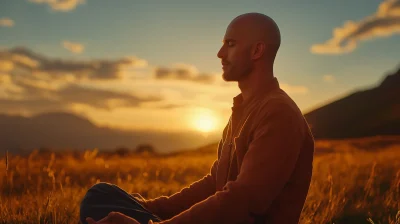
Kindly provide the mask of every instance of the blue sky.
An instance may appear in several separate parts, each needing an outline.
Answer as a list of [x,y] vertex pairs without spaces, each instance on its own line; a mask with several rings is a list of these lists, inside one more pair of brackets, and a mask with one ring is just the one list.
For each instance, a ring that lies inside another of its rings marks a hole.
[[[225,90],[209,90],[215,88],[220,88],[220,84],[198,84],[194,82],[185,83],[178,79],[159,82],[144,79],[152,76],[154,69],[162,67],[171,68],[176,64],[191,65],[199,73],[214,74],[218,83],[222,83],[220,61],[217,56],[226,27],[234,17],[247,12],[259,12],[271,16],[277,23],[282,33],[282,43],[275,65],[275,75],[304,112],[358,89],[366,88],[376,84],[382,79],[385,74],[398,68],[400,56],[400,22],[399,1],[355,0],[321,0],[316,3],[302,0],[236,1],[179,1],[85,0],[68,0],[65,6],[45,0],[1,0],[0,19],[12,21],[12,25],[5,21],[0,28],[0,46],[5,50],[19,46],[49,58],[75,61],[108,60],[117,60],[124,57],[133,56],[146,61],[148,66],[132,69],[135,73],[134,77],[141,77],[141,81],[127,82],[80,82],[79,85],[113,91],[133,91],[137,94],[170,94],[169,98],[164,100],[168,105],[180,101],[185,106],[166,111],[158,112],[153,107],[151,112],[155,117],[160,113],[170,117],[171,122],[179,121],[179,114],[188,113],[193,110],[212,110],[223,124],[229,115],[229,111],[232,99],[239,91],[235,83]],[[389,16],[394,25],[384,27],[386,35],[374,35],[373,32],[363,34],[366,38],[354,36],[347,39],[355,42],[357,47],[346,53],[329,54],[312,52],[312,46],[324,43],[333,37],[333,30],[344,26],[346,21],[360,23],[376,13],[381,4],[391,5],[392,10]],[[138,107],[126,108],[119,110],[103,110],[83,103],[69,106],[78,112],[85,113],[99,123],[133,128],[139,123],[141,128],[152,128],[157,122],[150,122],[149,111],[140,112]],[[13,110],[3,112],[30,114],[45,112],[22,105]],[[63,45],[64,40],[83,48],[79,53],[66,49]],[[199,104],[199,99],[210,100],[216,98],[221,100],[221,105]],[[121,115],[129,117],[132,113],[141,118],[142,123],[132,119],[121,119]],[[208,90],[216,93],[211,97],[207,97]],[[177,125],[183,129],[191,125]],[[165,127],[169,127],[171,123],[165,123]]]

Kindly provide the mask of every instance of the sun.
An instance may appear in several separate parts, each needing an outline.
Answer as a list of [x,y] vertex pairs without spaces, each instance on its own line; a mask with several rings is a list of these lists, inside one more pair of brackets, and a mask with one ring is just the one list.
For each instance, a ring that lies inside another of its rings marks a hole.
[[195,129],[201,132],[206,133],[210,132],[216,129],[217,125],[217,120],[215,116],[210,112],[206,111],[202,111],[202,112],[195,115],[192,119],[192,123]]

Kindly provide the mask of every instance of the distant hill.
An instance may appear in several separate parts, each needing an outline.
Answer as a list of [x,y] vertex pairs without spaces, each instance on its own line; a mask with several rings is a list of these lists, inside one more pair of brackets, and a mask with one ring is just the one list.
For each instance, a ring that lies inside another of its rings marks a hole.
[[13,116],[0,114],[0,152],[7,150],[17,153],[28,151],[37,148],[65,149],[89,149],[98,148],[102,150],[113,150],[119,147],[134,149],[140,144],[151,144],[159,153],[168,152],[185,148],[192,148],[215,142],[217,138],[204,138],[200,133],[194,132],[184,132],[186,133],[172,132],[142,131],[125,131],[104,127],[97,126],[85,118],[73,114],[60,112],[42,114],[32,117]]
[[350,138],[365,137],[379,135],[400,135],[400,69],[395,72],[385,77],[383,81],[377,87],[370,89],[356,92],[348,96],[312,111],[304,115],[306,119],[310,124],[313,133],[316,138],[324,138],[328,139],[343,138]]

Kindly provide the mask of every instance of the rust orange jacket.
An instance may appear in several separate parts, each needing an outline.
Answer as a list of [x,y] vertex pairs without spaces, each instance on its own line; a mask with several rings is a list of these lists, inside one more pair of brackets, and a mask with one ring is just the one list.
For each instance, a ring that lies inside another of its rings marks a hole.
[[272,223],[287,224],[298,223],[301,212],[305,202],[311,180],[314,150],[314,140],[308,125],[301,112],[295,103],[279,86],[278,80],[274,77],[267,86],[245,101],[244,101],[241,93],[233,99],[232,114],[225,128],[218,146],[218,156],[210,169],[210,173],[179,192],[168,197],[163,196],[145,201],[145,207],[163,219],[162,224],[169,224],[246,223]]

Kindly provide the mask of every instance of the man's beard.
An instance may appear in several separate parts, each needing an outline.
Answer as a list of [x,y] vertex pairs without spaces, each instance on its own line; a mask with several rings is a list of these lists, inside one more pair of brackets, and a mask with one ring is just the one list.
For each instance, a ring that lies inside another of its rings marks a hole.
[[233,81],[239,81],[246,77],[250,74],[251,70],[252,70],[251,67],[248,67],[240,71],[236,70],[236,72],[234,67],[230,67],[228,70],[223,72],[222,76],[224,81],[228,81],[226,82]]

